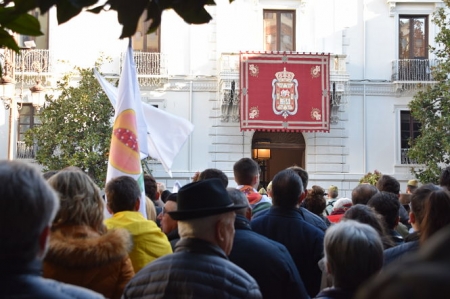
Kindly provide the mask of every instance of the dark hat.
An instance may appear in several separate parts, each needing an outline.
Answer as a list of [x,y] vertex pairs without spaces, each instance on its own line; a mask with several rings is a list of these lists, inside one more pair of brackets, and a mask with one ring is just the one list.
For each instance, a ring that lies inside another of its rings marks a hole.
[[210,216],[224,213],[248,207],[245,205],[234,205],[220,179],[216,178],[197,181],[184,186],[178,191],[177,198],[177,210],[167,213],[175,220],[186,220]]

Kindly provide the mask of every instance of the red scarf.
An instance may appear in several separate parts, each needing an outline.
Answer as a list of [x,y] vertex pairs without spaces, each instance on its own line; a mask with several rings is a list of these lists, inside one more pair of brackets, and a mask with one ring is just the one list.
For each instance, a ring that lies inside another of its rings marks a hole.
[[259,192],[255,192],[252,186],[248,185],[245,185],[240,188],[240,191],[244,193],[246,196],[251,206],[252,205],[257,203],[261,200],[262,196]]

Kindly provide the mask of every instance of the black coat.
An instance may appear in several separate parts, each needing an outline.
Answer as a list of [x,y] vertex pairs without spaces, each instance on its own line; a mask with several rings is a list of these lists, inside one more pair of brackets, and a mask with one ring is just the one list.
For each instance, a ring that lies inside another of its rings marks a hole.
[[229,260],[221,248],[204,240],[191,238],[180,240],[176,246],[175,253],[164,256],[152,262],[138,272],[130,281],[125,288],[122,299],[137,298],[210,298],[214,299],[229,298],[262,298],[259,288],[256,282],[249,274]]
[[63,283],[41,277],[42,267],[42,263],[36,260],[30,263],[8,263],[8,261],[4,261],[0,262],[0,298],[15,299],[13,298],[28,299],[99,299],[104,298],[103,295],[81,287]]
[[235,222],[235,236],[232,250],[229,256],[229,259],[250,274],[257,281],[264,299],[270,299],[297,298],[295,299],[309,298],[305,288],[292,258],[284,245],[280,244],[252,231],[248,220],[243,215],[237,215]]
[[294,261],[308,293],[312,297],[319,293],[322,273],[318,265],[319,260],[323,257],[323,244],[324,232],[308,223],[304,221],[299,210],[295,208],[286,208],[274,206],[266,213],[256,218],[251,221],[251,226],[254,231],[263,235],[286,246]]

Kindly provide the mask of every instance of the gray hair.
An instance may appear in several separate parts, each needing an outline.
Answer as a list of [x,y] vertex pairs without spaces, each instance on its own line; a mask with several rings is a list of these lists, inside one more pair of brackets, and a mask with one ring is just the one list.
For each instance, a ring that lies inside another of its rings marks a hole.
[[202,239],[211,240],[215,238],[215,229],[217,222],[222,221],[228,223],[228,225],[231,220],[233,224],[234,222],[235,214],[234,211],[230,212],[204,217],[198,218],[178,221],[178,228],[179,234],[181,238],[198,238]]
[[237,189],[233,188],[227,188],[227,191],[230,198],[234,205],[245,205],[248,207],[247,208],[243,208],[235,211],[237,215],[238,214],[244,216],[246,215],[247,210],[250,206],[247,198],[244,193]]
[[47,183],[40,172],[34,167],[23,162],[15,161],[0,161],[0,181],[2,182],[0,186],[0,238],[2,241],[0,244],[0,264],[9,260],[17,260],[30,261],[36,258],[40,251],[39,242],[40,235],[46,227],[50,226],[59,207],[59,202],[56,194]]
[[324,247],[325,257],[329,271],[333,278],[334,286],[340,288],[354,290],[356,289],[371,276],[379,272],[383,264],[383,246],[379,235],[375,229],[368,225],[352,220],[345,220],[329,227],[325,234],[324,241]]

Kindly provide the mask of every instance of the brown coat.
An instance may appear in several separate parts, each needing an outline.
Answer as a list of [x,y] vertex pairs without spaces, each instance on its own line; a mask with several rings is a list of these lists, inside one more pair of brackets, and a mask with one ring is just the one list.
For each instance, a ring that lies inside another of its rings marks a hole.
[[131,237],[127,231],[122,229],[111,230],[101,235],[90,228],[85,226],[66,226],[53,231],[50,238],[50,245],[43,264],[43,273],[44,277],[88,288],[104,295],[105,297],[113,299],[120,298],[127,283],[134,275],[134,271],[127,253],[131,250],[132,244]]

